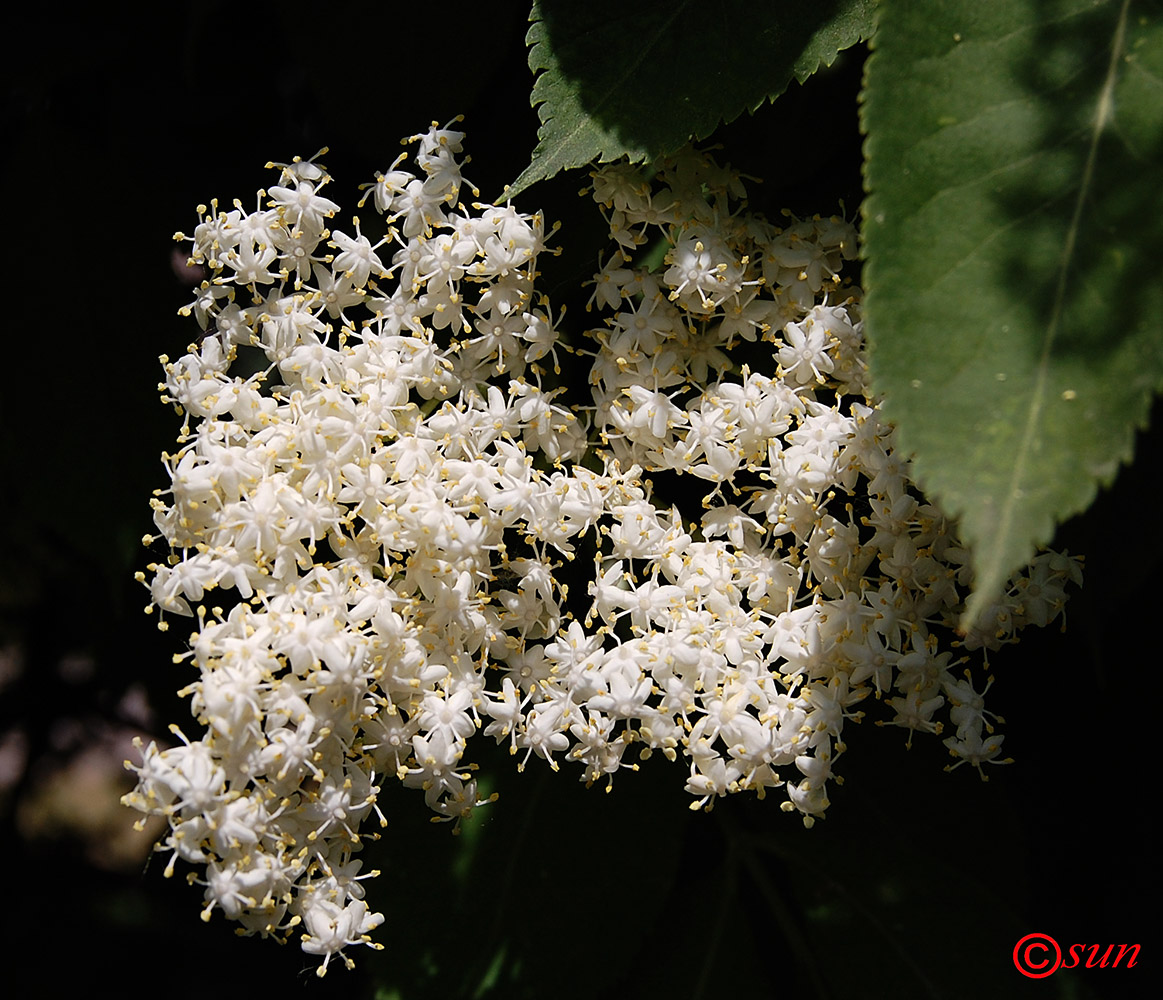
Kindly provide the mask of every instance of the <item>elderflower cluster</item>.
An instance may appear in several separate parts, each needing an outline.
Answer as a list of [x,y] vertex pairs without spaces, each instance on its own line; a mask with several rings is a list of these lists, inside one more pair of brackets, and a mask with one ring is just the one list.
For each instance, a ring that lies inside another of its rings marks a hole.
[[[626,164],[597,169],[592,187],[615,244],[594,278],[591,329],[568,331],[535,290],[538,256],[547,250],[544,220],[506,205],[462,204],[461,133],[433,126],[364,193],[383,217],[375,239],[339,220],[322,164],[288,163],[253,212],[200,208],[190,255],[209,275],[189,307],[204,333],[184,357],[165,363],[164,399],[185,415],[177,452],[164,456],[171,484],[153,500],[155,525],[170,554],[148,568],[153,610],[197,618],[186,654],[199,676],[185,691],[202,734],[168,749],[144,746],[129,806],[166,817],[171,830],[158,849],[205,869],[205,917],[217,908],[249,933],[279,936],[301,924],[303,950],[328,960],[368,937],[384,917],[368,910],[356,857],[385,781],[418,789],[439,818],[458,821],[481,802],[466,754],[470,737],[492,737],[518,759],[571,764],[591,783],[656,752],[679,764],[695,809],[731,792],[776,790],[807,825],[824,814],[846,724],[870,694],[883,704],[883,723],[939,734],[960,764],[997,761],[1002,741],[950,637],[970,581],[965,556],[948,521],[920,496],[867,387],[859,292],[839,274],[856,252],[854,227],[840,218],[786,219],[780,227],[747,212],[741,178],[694,150],[668,161],[652,181]],[[1077,561],[1044,553],[961,645],[993,649],[1060,615]]]

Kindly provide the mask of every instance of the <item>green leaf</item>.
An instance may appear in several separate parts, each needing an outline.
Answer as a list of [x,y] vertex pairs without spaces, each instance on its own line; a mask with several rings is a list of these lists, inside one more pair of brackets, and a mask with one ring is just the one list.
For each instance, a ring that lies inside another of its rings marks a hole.
[[1093,2],[1089,0],[936,0],[926,4],[884,0],[867,72],[861,122],[867,135],[864,227],[866,314],[874,381],[906,451],[914,452],[919,482],[951,513],[959,516],[977,578],[963,624],[969,624],[1053,533],[1056,523],[1086,508],[1132,453],[1134,428],[1145,425],[1152,393],[1163,386],[1163,286],[1157,252],[1163,243],[1163,20],[1158,2]]
[[876,0],[827,0],[756,4],[738,0],[709,4],[692,0],[628,3],[623,0],[597,0],[588,4],[534,3],[528,35],[530,69],[537,75],[531,99],[540,116],[539,142],[529,166],[511,187],[512,195],[565,169],[629,156],[635,162],[670,154],[690,139],[708,137],[719,124],[780,95],[794,78],[801,82],[822,66],[831,65],[838,52],[870,36]]

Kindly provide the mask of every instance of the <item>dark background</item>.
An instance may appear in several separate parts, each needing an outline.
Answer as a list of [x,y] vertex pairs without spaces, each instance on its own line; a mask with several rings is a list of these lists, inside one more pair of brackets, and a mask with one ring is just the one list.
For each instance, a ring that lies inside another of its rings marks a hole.
[[[390,787],[382,803],[392,822],[368,860],[385,873],[370,888],[371,903],[386,914],[382,954],[354,948],[355,973],[336,967],[319,983],[297,947],[236,938],[225,920],[198,921],[201,889],[166,879],[116,798],[131,785],[119,768],[133,734],[159,738],[189,714],[174,692],[192,678],[171,660],[184,630],[161,636],[140,612],[149,597],[131,576],[149,560],[139,540],[151,527],[148,497],[165,480],[157,455],[172,445],[178,421],[157,399],[158,354],[180,355],[195,329],[175,311],[191,297],[172,270],[173,231],[193,228],[197,203],[250,198],[274,178],[262,165],[330,146],[331,195],[351,213],[356,187],[393,162],[402,137],[464,113],[469,177],[489,200],[521,172],[536,141],[521,6],[493,5],[471,26],[435,10],[337,4],[316,8],[207,3],[169,6],[145,21],[102,10],[30,9],[4,65],[6,365],[0,395],[0,838],[7,863],[2,917],[11,959],[36,968],[42,991],[150,987],[172,998],[249,993],[256,984],[313,995],[428,997],[718,996],[901,997],[1145,997],[1157,963],[1157,860],[1149,813],[1157,776],[1158,644],[1152,595],[1163,546],[1157,513],[1159,434],[1139,439],[1138,460],[1085,516],[1062,527],[1056,545],[1087,555],[1087,588],[1070,600],[1068,634],[1049,629],[998,655],[990,706],[1008,719],[1006,751],[1018,760],[982,783],[966,768],[947,776],[940,741],[918,738],[906,754],[901,731],[856,727],[827,819],[808,832],[772,800],[722,800],[710,815],[689,813],[679,770],[662,766],[620,776],[610,795],[534,767],[518,779],[506,755],[473,750],[501,798],[457,839],[430,823],[418,794]],[[852,52],[772,107],[721,131],[725,159],[768,180],[752,202],[807,213],[856,212],[861,197],[856,103],[863,52]],[[1142,943],[1140,967],[1022,979],[1009,961],[1014,941],[1035,930],[1067,942]],[[565,221],[558,243],[576,248],[555,265],[550,282],[576,286],[596,262],[600,219],[576,194],[580,173],[535,186],[517,204]]]

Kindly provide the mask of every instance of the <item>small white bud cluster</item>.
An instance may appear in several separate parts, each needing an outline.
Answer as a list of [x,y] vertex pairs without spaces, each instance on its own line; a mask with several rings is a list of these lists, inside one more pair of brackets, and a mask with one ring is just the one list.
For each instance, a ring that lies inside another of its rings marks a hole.
[[[585,781],[614,775],[633,746],[683,762],[693,808],[735,791],[780,788],[807,825],[823,814],[845,723],[870,693],[888,704],[888,724],[937,733],[947,705],[953,755],[978,767],[1001,752],[981,695],[937,642],[953,626],[970,582],[964,554],[944,517],[917,494],[867,387],[858,291],[838,275],[856,251],[854,227],[840,218],[789,221],[781,228],[746,212],[740,177],[693,150],[666,164],[652,184],[626,164],[596,170],[593,189],[616,243],[591,296],[605,319],[570,342],[534,289],[537,256],[546,249],[544,221],[510,207],[461,203],[460,132],[435,127],[416,137],[415,173],[396,163],[368,187],[388,229],[380,241],[327,228],[339,207],[321,193],[330,179],[320,164],[295,160],[253,213],[201,209],[191,257],[211,272],[191,306],[205,336],[166,371],[163,397],[186,415],[178,452],[164,456],[172,485],[154,499],[155,523],[171,554],[150,568],[151,609],[198,617],[188,654],[200,676],[186,691],[203,736],[170,749],[144,748],[129,806],[170,820],[163,850],[205,869],[206,917],[217,907],[251,933],[276,936],[301,923],[304,949],[328,961],[383,922],[365,906],[356,851],[385,779],[420,789],[437,816],[457,822],[481,802],[464,753],[480,728],[519,757],[580,763]],[[964,644],[997,649],[1027,623],[1045,625],[1060,615],[1078,561],[1045,553]],[[571,608],[565,573],[579,548],[594,554],[587,611]],[[589,379],[562,377],[556,349],[592,355]],[[694,519],[682,497],[691,479],[708,490]],[[667,247],[657,268],[634,263],[637,250]],[[205,606],[215,588],[235,592],[224,606]]]

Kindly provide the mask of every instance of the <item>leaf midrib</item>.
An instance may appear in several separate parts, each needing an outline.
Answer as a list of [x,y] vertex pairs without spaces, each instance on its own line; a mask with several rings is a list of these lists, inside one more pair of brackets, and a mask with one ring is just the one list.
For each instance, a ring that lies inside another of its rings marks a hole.
[[[1021,486],[1028,472],[1029,457],[1045,405],[1052,348],[1060,330],[1069,273],[1074,257],[1085,202],[1092,188],[1100,138],[1113,117],[1113,94],[1124,45],[1130,0],[1123,0],[1112,41],[1107,72],[1099,92],[1088,152],[1058,270],[1054,296],[1044,335],[1028,413],[1001,506],[993,545],[988,547],[981,577],[988,580],[1005,572],[1002,563],[1013,529]],[[972,621],[985,591],[979,589],[974,592],[966,611],[966,618]]]

